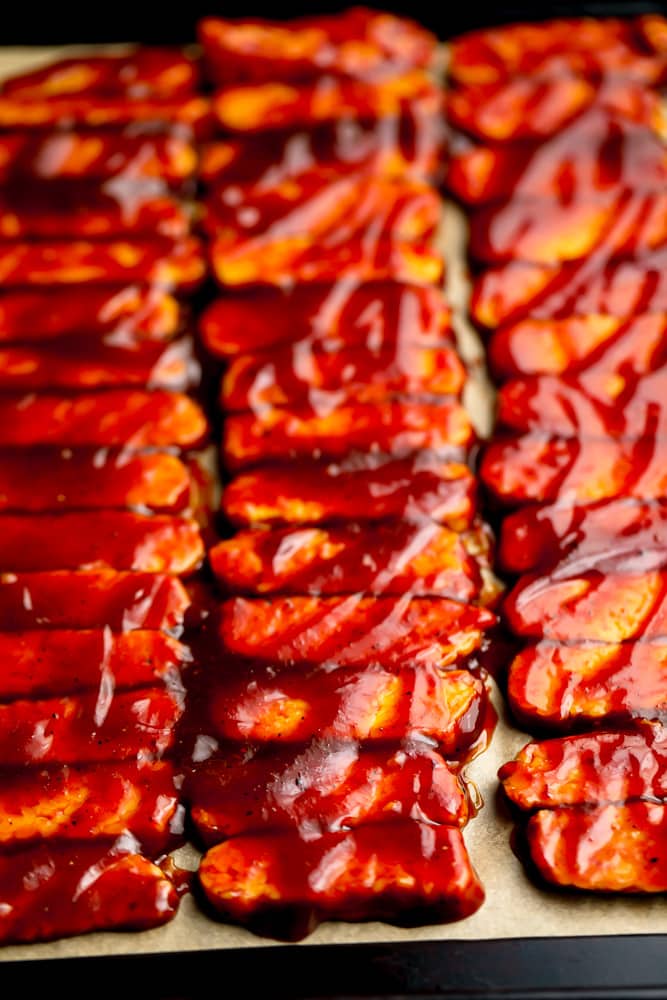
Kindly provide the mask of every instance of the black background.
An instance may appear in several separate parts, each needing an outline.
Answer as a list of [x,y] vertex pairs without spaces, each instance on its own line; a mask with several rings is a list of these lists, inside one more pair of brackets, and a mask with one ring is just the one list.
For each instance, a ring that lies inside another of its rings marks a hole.
[[[211,13],[231,17],[252,15],[278,19],[318,12],[332,12],[354,4],[355,0],[324,3],[226,3],[201,3],[177,0],[160,4],[118,4],[111,0],[99,0],[83,4],[53,3],[46,5],[33,4],[25,0],[4,0],[0,5],[0,45],[23,45],[126,41],[140,41],[148,43],[179,43],[194,39],[196,20]],[[371,3],[367,5],[410,15],[425,24],[444,38],[480,25],[581,13],[587,13],[594,16],[625,15],[651,10],[667,11],[667,2],[647,2],[628,0],[583,3],[545,2],[498,4],[477,3],[473,0],[432,0],[425,2],[414,0],[393,3],[389,1],[385,3]]]

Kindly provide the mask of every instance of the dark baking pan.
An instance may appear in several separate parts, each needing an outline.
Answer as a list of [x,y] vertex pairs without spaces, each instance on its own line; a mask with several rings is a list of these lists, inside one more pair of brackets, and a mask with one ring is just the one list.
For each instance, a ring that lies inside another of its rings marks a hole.
[[[302,15],[337,11],[346,6],[354,6],[355,0],[319,3],[303,3],[287,1],[283,3],[220,4],[200,2],[171,4],[167,13],[162,5],[150,4],[104,6],[101,11],[96,5],[67,4],[43,5],[37,11],[29,5],[3,4],[0,45],[17,45],[93,43],[137,41],[149,44],[177,44],[194,40],[196,19],[211,14],[219,13],[227,17],[242,16],[258,16],[281,19]],[[444,38],[479,27],[520,20],[543,20],[551,17],[572,15],[609,16],[629,16],[650,11],[667,11],[667,2],[636,0],[610,0],[606,2],[556,2],[549,0],[503,4],[474,3],[458,5],[444,1],[413,0],[409,3],[379,1],[366,5],[410,15]]]
[[321,1000],[327,998],[345,1000],[445,998],[449,1000],[502,1000],[576,1000],[577,996],[590,1000],[643,1000],[667,996],[667,964],[665,935],[615,937],[433,942],[387,945],[290,946],[256,950],[208,951],[155,956],[77,959],[75,969],[71,960],[13,963],[2,968],[2,996],[46,997],[62,996],[72,1000],[106,997],[151,1000],[234,1000],[264,998],[275,1000]]

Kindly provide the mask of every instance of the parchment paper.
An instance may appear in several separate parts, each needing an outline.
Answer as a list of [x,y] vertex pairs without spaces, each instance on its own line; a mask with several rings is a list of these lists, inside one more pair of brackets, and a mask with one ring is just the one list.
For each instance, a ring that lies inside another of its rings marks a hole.
[[[457,939],[478,940],[500,938],[581,936],[667,933],[667,900],[663,897],[622,897],[552,891],[532,885],[509,845],[513,822],[498,790],[497,769],[528,741],[528,735],[517,730],[508,719],[501,695],[493,684],[493,702],[500,717],[489,748],[466,767],[466,773],[480,791],[485,806],[465,830],[465,841],[486,892],[486,902],[474,915],[456,923],[405,930],[378,923],[325,923],[301,945],[368,943]],[[272,947],[276,942],[256,937],[243,929],[218,923],[203,915],[190,896],[185,896],[175,919],[164,927],[139,933],[97,933],[50,943],[0,947],[0,961],[189,951],[249,947]],[[464,397],[480,435],[487,435],[492,425],[493,391],[483,369],[483,348],[466,317],[469,288],[465,258],[466,225],[459,208],[447,203],[439,242],[447,262],[447,294],[454,311],[454,321],[460,352],[472,372]],[[82,48],[0,49],[0,78],[82,50]],[[184,867],[196,869],[198,854],[188,845],[175,853],[176,860]]]

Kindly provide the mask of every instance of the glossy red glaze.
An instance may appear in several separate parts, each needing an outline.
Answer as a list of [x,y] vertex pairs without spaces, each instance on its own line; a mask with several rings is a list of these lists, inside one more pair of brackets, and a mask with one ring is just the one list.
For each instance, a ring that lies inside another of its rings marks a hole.
[[667,365],[667,316],[663,311],[619,318],[609,315],[574,316],[562,320],[528,319],[501,327],[492,334],[488,344],[489,363],[497,382],[523,375],[573,374],[585,371],[616,373],[626,376],[644,375]]
[[374,240],[359,234],[348,242],[320,243],[317,237],[308,235],[273,242],[259,238],[232,248],[216,238],[211,245],[210,258],[213,273],[220,286],[235,289],[256,286],[275,286],[289,288],[298,282],[331,283],[340,278],[361,283],[390,281],[441,286],[444,275],[444,262],[442,256],[428,244],[384,239]]
[[145,134],[134,134],[135,128],[129,125],[127,130],[119,134],[102,130],[68,131],[39,133],[18,131],[0,135],[0,178],[4,183],[20,180],[33,182],[32,193],[39,195],[39,191],[34,182],[52,182],[56,180],[83,181],[107,181],[112,178],[135,182],[144,179],[155,179],[177,186],[194,175],[197,165],[197,153],[191,142],[179,135],[153,134],[147,129]]
[[667,859],[665,852],[667,829],[667,809],[666,805],[638,802],[625,805],[607,805],[591,809],[587,807],[568,807],[537,812],[528,822],[527,833],[530,854],[541,875],[549,882],[580,889],[611,892],[654,893],[667,891]]
[[[495,441],[485,451],[480,470],[481,479],[493,496],[505,503],[516,505],[531,501],[543,503],[555,501],[562,505],[578,503],[584,504],[624,497],[650,500],[667,498],[667,442],[650,438],[621,441],[581,438],[546,438],[536,433]],[[526,515],[529,522],[533,515],[528,511]],[[520,519],[516,517],[511,523],[517,524]]]
[[585,372],[578,376],[540,376],[510,381],[501,388],[498,398],[498,424],[522,432],[538,431],[548,435],[561,435],[567,437],[632,438],[665,437],[665,418],[663,408],[667,386],[667,376],[660,370],[637,380],[628,379],[613,373]]
[[0,630],[21,631],[39,628],[70,629],[88,629],[107,628],[113,631],[128,631],[136,629],[157,629],[180,630],[191,600],[178,578],[151,574],[99,570],[92,572],[59,571],[31,573],[9,573],[0,575]]
[[98,844],[72,846],[64,845],[45,845],[0,859],[0,941],[5,943],[45,940],[96,930],[141,930],[163,924],[173,918],[178,906],[178,895],[173,885],[160,868],[141,856],[116,847],[107,849]]
[[325,166],[339,174],[361,169],[370,171],[378,175],[435,179],[441,175],[445,139],[442,119],[439,113],[412,107],[399,115],[380,118],[373,121],[341,121],[299,129],[273,130],[269,133],[230,137],[205,144],[202,148],[199,175],[204,182],[255,183],[285,181],[315,167]]
[[[521,23],[481,29],[462,36],[453,42],[449,73],[461,83],[483,83],[506,79],[514,76],[549,77],[575,72],[594,78],[623,77],[649,84],[662,78],[665,68],[663,61],[652,56],[660,50],[649,42],[651,37],[641,18],[624,20],[606,17],[602,19],[586,18],[564,18],[528,24]],[[657,16],[650,26],[654,35],[664,24],[664,18]]]
[[0,514],[0,563],[4,573],[72,569],[114,569],[153,573],[170,573],[184,575],[194,572],[203,562],[204,546],[197,523],[189,519],[160,514],[148,516],[131,512],[99,510],[101,511],[27,515]]
[[564,579],[525,575],[509,594],[504,604],[504,613],[511,629],[520,636],[542,637],[564,642],[587,640],[618,642],[634,639],[650,639],[667,636],[667,571],[641,572],[637,574],[611,572],[605,575],[595,571]]
[[527,317],[543,319],[586,315],[598,313],[624,317],[632,314],[667,311],[667,253],[660,251],[634,261],[605,262],[594,258],[554,265],[514,262],[485,271],[474,283],[470,309],[474,320],[481,326],[491,328]]
[[176,725],[183,712],[182,691],[169,692],[163,688],[147,688],[125,693],[115,693],[112,685],[102,685],[99,692],[37,701],[16,701],[0,706],[0,746],[4,767],[20,767],[53,764],[93,763],[98,761],[135,760],[139,762],[160,758],[173,746]]
[[499,561],[511,573],[551,569],[554,579],[594,570],[601,572],[636,572],[660,568],[663,564],[667,541],[667,503],[660,501],[647,502],[622,498],[591,507],[579,506],[548,506],[520,511],[506,518],[502,526],[499,549]]
[[223,433],[223,459],[231,470],[261,462],[324,458],[341,459],[356,451],[378,452],[400,458],[423,449],[442,453],[469,446],[473,443],[475,435],[469,415],[459,402],[446,399],[438,405],[408,400],[386,400],[375,403],[354,403],[338,406],[331,402],[321,412],[314,406],[260,409],[255,413],[232,415],[226,420]]
[[366,346],[337,349],[334,340],[328,350],[326,343],[303,341],[264,353],[239,355],[230,365],[222,382],[221,403],[225,410],[257,409],[267,405],[289,405],[314,399],[320,404],[329,396],[338,403],[352,400],[368,402],[398,395],[421,396],[460,395],[465,381],[465,370],[453,346],[428,347],[415,344],[386,345],[384,350],[371,350]]
[[236,525],[317,523],[347,519],[377,520],[396,517],[408,520],[431,519],[457,530],[464,530],[471,525],[476,509],[475,482],[470,469],[460,462],[448,462],[423,452],[408,459],[393,459],[371,456],[344,460],[337,464],[318,461],[300,463],[298,470],[288,465],[267,465],[239,475],[223,490],[222,509],[226,517]]
[[416,241],[432,236],[440,219],[442,204],[438,192],[426,183],[405,178],[377,176],[367,171],[349,172],[341,175],[330,168],[320,167],[272,184],[267,180],[260,185],[218,185],[206,200],[203,224],[207,232],[216,237],[218,247],[231,249],[243,247],[257,251],[273,247],[277,254],[292,240],[297,244],[306,237],[318,239],[331,246],[357,239],[378,240]]
[[360,521],[333,527],[300,527],[263,531],[246,531],[219,543],[209,553],[211,566],[223,587],[232,592],[243,593],[341,594],[360,592],[401,595],[406,593],[440,595],[467,602],[475,602],[481,598],[484,585],[481,568],[489,565],[490,538],[478,530],[462,536],[433,522],[386,522],[375,525],[369,533],[368,522]]
[[190,237],[175,242],[164,238],[155,240],[139,239],[130,240],[120,239],[97,242],[82,240],[71,242],[56,240],[40,243],[17,241],[0,243],[0,288],[32,286],[101,284],[105,285],[133,281],[156,283],[167,289],[191,290],[198,286],[204,278],[206,267],[201,242]]
[[644,44],[648,46],[649,50],[663,56],[667,53],[667,19],[659,13],[648,13],[642,15],[636,19],[635,23],[640,37]]
[[134,99],[122,96],[97,96],[84,93],[32,100],[7,95],[0,97],[0,130],[38,130],[107,129],[122,130],[135,123],[144,125],[149,123],[171,128],[175,123],[186,127],[200,137],[208,135],[212,127],[211,105],[209,99],[203,96],[177,97],[149,97],[145,99]]
[[0,775],[0,851],[6,851],[46,841],[87,841],[130,836],[141,850],[156,858],[173,844],[182,824],[173,766],[165,762],[157,763],[84,766],[66,766],[48,769],[43,768]]
[[476,206],[498,200],[520,197],[557,198],[567,201],[573,197],[622,190],[660,190],[667,180],[667,156],[663,142],[657,132],[594,107],[568,126],[540,142],[476,145],[455,141],[447,173],[447,186],[453,194],[467,204]]
[[389,830],[373,824],[351,832],[329,834],[307,845],[293,832],[238,837],[211,849],[201,863],[199,878],[208,900],[223,916],[283,939],[299,939],[310,933],[321,919],[377,919],[406,926],[459,919],[477,910],[484,899],[483,890],[471,866],[460,831],[452,827],[435,827],[413,822],[397,822]]
[[609,258],[638,256],[665,246],[667,239],[667,194],[663,191],[628,191],[576,198],[563,204],[555,200],[518,198],[498,207],[494,206],[479,210],[471,220],[469,250],[473,258],[486,263],[500,263],[512,260],[522,260],[549,263],[596,257]]
[[70,445],[75,446],[116,446],[134,450],[150,447],[194,447],[202,443],[206,435],[207,425],[203,412],[196,403],[183,394],[157,390],[152,392],[136,390],[109,390],[96,393],[92,392],[73,395],[37,394],[16,395],[4,394],[0,399],[0,446]]
[[667,799],[667,748],[664,730],[653,732],[648,729],[642,733],[608,732],[530,743],[520,751],[514,760],[504,765],[498,774],[505,791],[513,803],[526,810],[564,805],[601,804],[627,801],[641,798],[654,801]]
[[[296,85],[275,81],[265,83],[231,86],[219,91],[213,98],[213,112],[218,124],[228,133],[251,134],[274,129],[298,129],[347,120],[371,121],[384,117],[395,117],[412,111],[424,115],[437,115],[442,108],[443,97],[436,82],[424,71],[417,69],[368,82],[322,75],[313,82]],[[0,100],[0,127],[7,115]]]
[[409,818],[437,824],[464,826],[470,813],[467,793],[460,777],[451,770],[439,753],[424,744],[414,743],[392,752],[370,749],[353,742],[343,743],[316,741],[303,747],[253,752],[251,756],[226,752],[224,758],[206,762],[198,767],[186,785],[185,793],[197,831],[208,846],[232,836],[261,830],[296,829],[304,841],[310,841],[322,835],[368,824]]
[[77,288],[76,295],[68,288],[50,287],[46,296],[43,291],[11,290],[0,293],[0,341],[8,342],[16,340],[30,342],[41,341],[64,335],[82,335],[93,338],[103,334],[113,343],[130,344],[138,340],[167,340],[176,333],[182,322],[181,308],[174,298],[163,289],[136,285],[102,288],[83,285]]
[[229,654],[269,663],[290,665],[330,663],[341,665],[361,665],[379,663],[389,667],[412,663],[446,666],[478,649],[483,642],[484,632],[495,624],[496,618],[489,610],[443,598],[371,597],[355,594],[345,597],[277,597],[270,600],[235,598],[222,602],[221,640]]
[[485,722],[486,692],[482,681],[466,670],[442,671],[421,665],[389,670],[377,664],[360,667],[341,667],[330,670],[320,668],[276,673],[272,667],[249,667],[217,680],[209,697],[209,712],[216,734],[224,739],[237,742],[282,743],[299,743],[318,738],[376,743],[400,741],[404,739],[435,740],[448,757],[468,751],[482,731]]
[[[584,643],[561,645],[545,642],[527,648],[517,655],[510,666],[507,684],[508,698],[514,714],[529,727],[567,729],[583,724],[589,727],[609,724],[612,720],[627,725],[629,720],[663,718],[667,704],[667,645],[662,642],[639,641],[616,643]],[[645,773],[647,777],[651,774],[650,762]]]
[[193,482],[188,467],[176,456],[163,453],[133,454],[111,449],[86,450],[27,449],[0,451],[0,511],[30,512],[131,507],[175,513],[189,506],[193,498]]
[[434,346],[451,341],[450,314],[440,290],[432,287],[393,283],[359,283],[350,280],[322,286],[298,284],[289,289],[257,289],[217,300],[203,314],[200,321],[201,335],[208,350],[219,357],[232,357],[243,352],[255,352],[293,344],[309,339],[315,343],[323,342],[378,351],[407,344]]
[[170,193],[160,181],[141,181],[118,179],[101,184],[84,184],[80,181],[51,181],[38,184],[23,181],[0,188],[0,241],[10,241],[39,239],[56,240],[65,238],[93,240],[127,236],[151,237],[155,235],[176,239],[184,238],[190,230],[191,212],[187,205]]
[[65,695],[80,691],[108,688],[119,690],[150,685],[161,679],[172,685],[179,684],[179,670],[189,664],[191,657],[188,648],[174,638],[159,631],[138,630],[125,632],[113,632],[106,626],[92,630],[36,629],[27,632],[0,632],[0,649],[4,669],[0,680],[0,701],[21,698],[40,698]]
[[203,48],[207,71],[217,84],[247,81],[301,80],[316,78],[323,72],[361,78],[384,72],[394,72],[403,67],[428,67],[433,58],[437,43],[436,38],[412,20],[361,7],[355,7],[337,14],[277,21],[251,19],[230,21],[215,17],[206,17],[198,23],[198,35]]
[[152,96],[163,97],[169,95],[185,96],[192,93],[198,82],[197,65],[180,51],[145,47],[123,53],[64,58],[50,63],[46,66],[7,78],[2,85],[2,92],[24,100],[33,101],[63,97],[67,95],[118,95],[140,100]]
[[[351,920],[376,919],[403,926],[449,921],[469,915],[480,906],[485,895],[470,864],[459,830],[449,827],[432,828],[420,823],[397,823],[391,829],[392,849],[381,843],[378,827],[363,828],[352,833],[331,834],[301,850],[299,867],[286,868],[284,861],[298,846],[295,834],[269,834],[235,839],[208,851],[200,870],[200,880],[210,902],[225,918],[249,925],[251,929],[284,940],[296,940],[308,936],[322,919]],[[316,879],[330,857],[338,858],[338,863]],[[254,883],[259,876],[263,887],[258,890]]]
[[33,345],[0,347],[0,389],[18,390],[83,389],[132,386],[180,391],[193,387],[198,383],[201,372],[199,364],[195,359],[192,338],[182,338],[165,345],[158,342],[142,342],[126,345],[109,345],[80,337],[60,338]]
[[659,94],[636,81],[610,79],[597,84],[582,76],[564,75],[551,78],[517,77],[498,83],[478,84],[453,89],[448,92],[446,111],[450,124],[485,142],[507,143],[526,140],[533,141],[548,138],[569,126],[590,110],[599,111],[663,133],[665,122]]

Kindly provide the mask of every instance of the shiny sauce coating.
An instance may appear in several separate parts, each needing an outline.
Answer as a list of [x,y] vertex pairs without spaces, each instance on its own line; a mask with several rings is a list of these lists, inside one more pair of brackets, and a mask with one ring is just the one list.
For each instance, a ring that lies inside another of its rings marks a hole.
[[514,718],[544,741],[529,744],[498,774],[512,803],[528,816],[520,843],[532,858],[532,873],[551,883],[590,891],[648,893],[664,891],[662,760],[665,717],[663,479],[664,308],[665,136],[661,89],[667,71],[664,17],[649,15],[631,19],[571,18],[477,30],[452,42],[448,120],[462,133],[453,139],[448,186],[469,211],[469,253],[476,269],[470,311],[474,322],[489,331],[489,363],[500,388],[496,435],[483,454],[479,473],[502,517],[498,563],[515,581],[503,604],[504,622],[518,644],[506,676],[506,693]]

